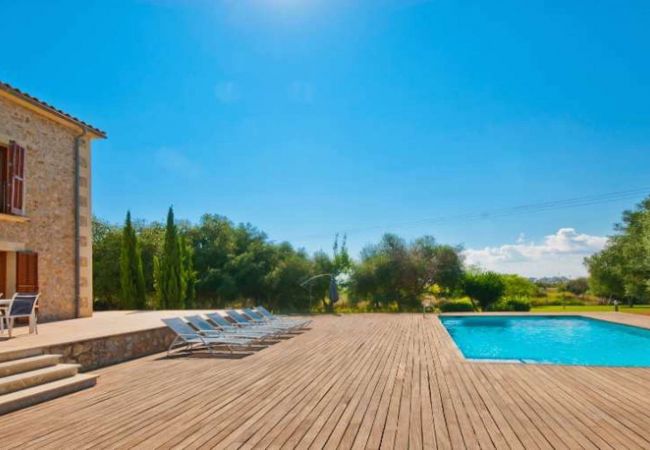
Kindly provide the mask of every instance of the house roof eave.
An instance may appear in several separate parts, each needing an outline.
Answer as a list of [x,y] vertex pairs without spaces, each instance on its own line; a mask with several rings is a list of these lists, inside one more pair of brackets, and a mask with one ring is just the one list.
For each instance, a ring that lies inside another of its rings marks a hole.
[[70,126],[82,131],[85,130],[91,137],[104,139],[108,136],[105,132],[71,115],[64,112],[45,102],[22,91],[4,82],[0,81],[0,95],[38,113],[65,125]]

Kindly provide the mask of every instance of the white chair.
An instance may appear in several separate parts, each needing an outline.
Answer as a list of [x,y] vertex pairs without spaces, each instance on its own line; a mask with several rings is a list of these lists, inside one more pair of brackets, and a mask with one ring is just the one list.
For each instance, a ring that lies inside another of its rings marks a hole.
[[214,347],[225,346],[233,354],[233,347],[239,347],[250,348],[251,344],[255,343],[257,339],[238,337],[223,333],[216,335],[205,335],[196,331],[186,322],[179,318],[169,318],[165,319],[160,319],[177,335],[168,348],[168,355],[170,355],[173,349],[184,347],[187,352],[191,352],[197,349],[207,349],[212,355]]
[[12,297],[11,301],[6,309],[6,314],[0,319],[3,323],[0,327],[2,329],[6,326],[9,332],[9,336],[11,339],[15,318],[29,318],[29,334],[34,333],[38,334],[37,321],[35,310],[40,294],[25,294],[17,293]]

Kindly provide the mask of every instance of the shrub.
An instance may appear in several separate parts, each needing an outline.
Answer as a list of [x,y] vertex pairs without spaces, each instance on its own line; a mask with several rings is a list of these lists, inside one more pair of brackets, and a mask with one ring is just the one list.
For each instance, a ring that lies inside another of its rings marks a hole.
[[539,297],[535,298],[530,301],[533,307],[554,306],[583,306],[588,303],[584,301],[571,296],[558,297],[557,295],[552,297]]
[[526,298],[522,297],[515,297],[504,300],[509,311],[530,311],[531,307],[530,301]]
[[531,307],[531,303],[529,299],[525,297],[511,297],[507,298],[504,298],[492,306],[491,310],[496,311],[510,311],[525,312],[530,311]]
[[477,301],[483,311],[489,310],[504,294],[506,286],[501,275],[493,272],[482,272],[477,273],[466,273],[463,282],[463,290],[466,295],[472,299]]
[[441,312],[474,312],[474,306],[470,300],[464,299],[454,300],[442,302],[439,306]]

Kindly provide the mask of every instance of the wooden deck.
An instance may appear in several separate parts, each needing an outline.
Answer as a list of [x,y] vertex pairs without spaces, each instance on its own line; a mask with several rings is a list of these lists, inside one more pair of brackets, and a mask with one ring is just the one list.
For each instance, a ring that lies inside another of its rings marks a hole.
[[[281,448],[613,448],[650,448],[650,369],[595,368],[541,365],[477,363],[464,361],[436,316],[370,314],[335,317],[317,317],[311,330],[241,359],[148,357],[98,371],[102,375],[96,388],[0,417],[0,448],[152,448],[156,447]],[[621,314],[613,319],[626,322],[628,315]],[[650,318],[642,318],[649,326]]]

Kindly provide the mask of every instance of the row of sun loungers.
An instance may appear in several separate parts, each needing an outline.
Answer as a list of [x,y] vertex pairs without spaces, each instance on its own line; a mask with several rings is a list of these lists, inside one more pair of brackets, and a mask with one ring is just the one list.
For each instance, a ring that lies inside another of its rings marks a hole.
[[254,309],[246,308],[240,311],[232,310],[226,310],[226,317],[216,312],[203,315],[193,315],[182,318],[170,318],[161,320],[177,335],[168,348],[168,355],[175,350],[181,350],[185,352],[192,352],[196,350],[206,350],[212,354],[216,349],[225,348],[231,353],[235,350],[247,350],[272,343],[283,337],[302,331],[310,325],[310,320],[299,319],[276,316],[261,306]]

